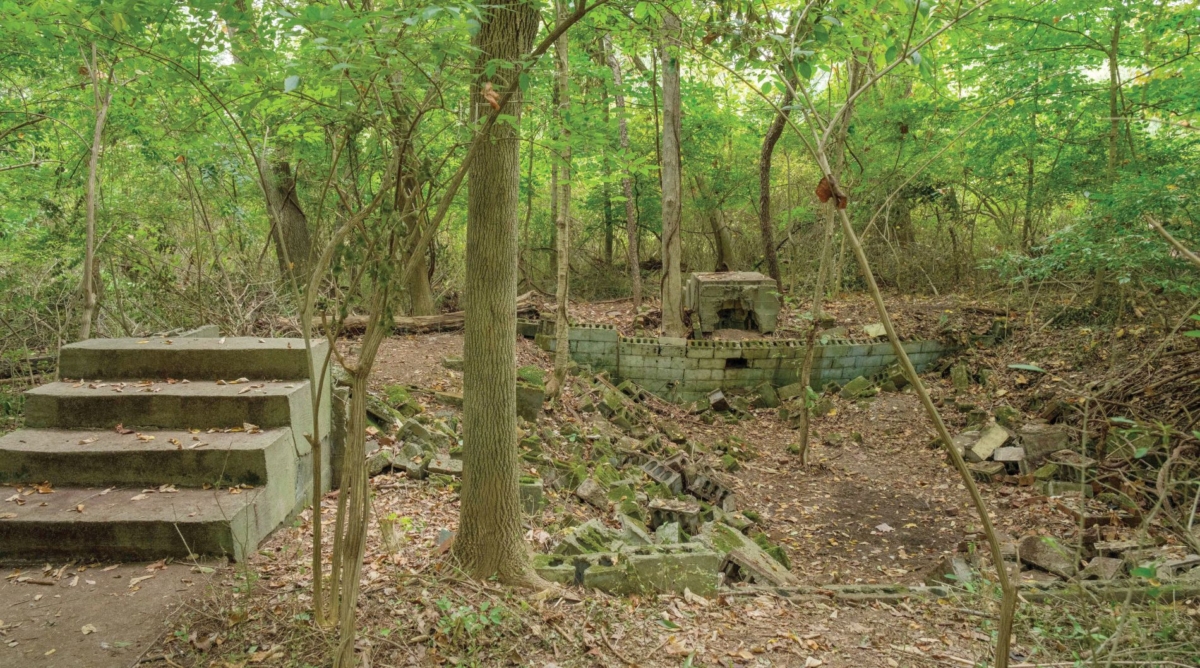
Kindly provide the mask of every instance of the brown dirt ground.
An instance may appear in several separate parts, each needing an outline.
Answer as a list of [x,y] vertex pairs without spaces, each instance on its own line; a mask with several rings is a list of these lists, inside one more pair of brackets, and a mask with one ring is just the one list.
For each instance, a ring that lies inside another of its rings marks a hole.
[[207,590],[213,572],[212,565],[160,564],[98,564],[11,568],[0,585],[0,665],[48,668],[107,668],[128,667],[140,659],[159,655],[152,648],[173,628],[177,613],[193,599],[204,599],[211,595]]

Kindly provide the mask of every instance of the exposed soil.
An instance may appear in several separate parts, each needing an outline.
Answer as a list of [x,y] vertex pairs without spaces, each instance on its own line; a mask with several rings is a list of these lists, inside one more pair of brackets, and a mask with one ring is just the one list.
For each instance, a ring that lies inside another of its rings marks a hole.
[[160,656],[153,648],[175,625],[177,613],[191,601],[207,599],[212,593],[209,588],[216,564],[100,564],[10,568],[0,587],[0,665],[54,668],[100,668],[132,666],[138,659]]

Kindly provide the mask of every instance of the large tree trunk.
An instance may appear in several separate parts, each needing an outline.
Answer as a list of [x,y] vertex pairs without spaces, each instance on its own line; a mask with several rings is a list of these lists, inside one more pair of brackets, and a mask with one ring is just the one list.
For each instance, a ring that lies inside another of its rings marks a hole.
[[788,108],[794,100],[792,89],[788,88],[780,104],[781,111],[775,115],[765,135],[760,155],[759,172],[759,224],[765,259],[769,276],[776,282],[778,290],[782,293],[783,287],[776,251],[771,206],[771,173],[773,152],[785,126],[790,111]]
[[[1106,177],[1107,185],[1110,190],[1114,187],[1117,176],[1116,172],[1119,159],[1119,138],[1120,122],[1118,104],[1120,90],[1119,51],[1122,20],[1119,10],[1114,11],[1113,27],[1107,56],[1109,75],[1109,131],[1107,137],[1107,154]],[[1092,301],[1094,307],[1101,306],[1105,296],[1105,288],[1107,281],[1106,267],[1100,266],[1095,271]]]
[[[626,169],[621,182],[626,215],[627,243],[627,260],[630,276],[633,306],[635,311],[641,304],[642,293],[640,270],[639,245],[639,231],[632,186],[632,179]],[[627,158],[630,147],[630,143],[625,112],[625,100],[622,90],[622,74],[616,49],[612,47],[610,37],[605,36],[604,43],[608,64],[612,72],[614,83],[614,100],[618,117],[619,144],[623,155]]]
[[[570,101],[569,52],[567,32],[563,32],[555,42],[555,64],[559,103],[557,113],[559,122],[561,147],[559,157],[560,166],[557,219],[554,224],[557,232],[556,330],[556,351],[553,375],[546,389],[546,394],[555,399],[560,392],[570,363],[568,306],[569,300],[569,232],[571,193],[571,130],[569,126]],[[566,0],[555,0],[555,8],[558,21],[562,21],[572,12]]]
[[663,19],[662,59],[663,121],[661,171],[662,183],[662,328],[664,335],[672,337],[685,337],[686,333],[683,316],[681,266],[681,158],[680,154],[681,106],[679,52],[678,42],[681,25],[678,17],[668,10]]
[[[520,521],[519,458],[516,441],[515,351],[519,193],[519,151],[517,130],[511,123],[495,123],[477,151],[469,170],[464,352],[464,438],[460,525],[452,550],[467,572],[482,579],[496,575],[501,581],[516,584],[539,584],[530,566]],[[521,0],[499,0],[487,9],[487,17],[473,41],[480,51],[476,64],[477,79],[471,85],[472,118],[479,118],[489,103],[481,93],[486,82],[496,90],[509,90],[514,69],[498,68],[494,77],[487,77],[483,69],[493,58],[515,64],[530,51],[539,19],[533,6]],[[518,119],[522,108],[519,91],[508,100],[504,113]]]
[[272,234],[281,273],[287,279],[295,278],[302,286],[308,282],[311,247],[311,237],[306,216],[301,207],[296,193],[294,177],[287,161],[278,160],[269,164],[264,156],[258,156],[258,169],[272,227]]
[[714,208],[708,214],[710,225],[713,231],[716,250],[716,257],[714,271],[721,272],[729,272],[736,271],[736,263],[733,256],[733,243],[731,231],[722,219],[721,212]]
[[112,98],[112,78],[105,90],[101,92],[99,65],[96,46],[93,42],[91,52],[91,61],[88,68],[92,83],[95,106],[95,117],[93,137],[89,160],[86,190],[86,243],[81,290],[83,303],[79,333],[79,340],[90,339],[92,324],[95,318],[98,296],[97,278],[99,273],[95,255],[96,229],[96,205],[103,132]]
[[729,272],[736,271],[736,264],[733,254],[733,245],[732,234],[728,225],[724,223],[721,207],[726,199],[714,193],[708,186],[704,178],[697,174],[693,174],[694,188],[694,194],[693,201],[707,212],[705,214],[714,238],[714,272]]
[[435,306],[430,279],[428,253],[427,249],[418,249],[416,258],[417,266],[407,282],[406,288],[410,299],[410,316],[429,316],[435,313]]

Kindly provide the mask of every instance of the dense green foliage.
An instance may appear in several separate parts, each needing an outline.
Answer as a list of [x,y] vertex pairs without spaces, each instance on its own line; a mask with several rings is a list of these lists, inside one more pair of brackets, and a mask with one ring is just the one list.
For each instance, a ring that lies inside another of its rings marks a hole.
[[[764,132],[793,76],[801,94],[775,155],[773,220],[787,289],[809,284],[817,262],[816,179],[803,100],[827,115],[846,99],[846,63],[853,58],[874,75],[952,22],[860,97],[850,122],[845,180],[853,213],[885,284],[903,290],[948,290],[1003,280],[1099,285],[1098,295],[1129,289],[1200,295],[1200,281],[1145,222],[1151,215],[1191,248],[1200,246],[1196,215],[1200,66],[1192,50],[1200,25],[1196,3],[1141,0],[1102,6],[1080,0],[1047,3],[1013,0],[972,5],[886,0],[831,0],[810,3],[705,2],[675,6],[683,21],[684,267],[711,270],[721,229],[728,231],[735,268],[765,270],[757,222],[759,153]],[[114,96],[102,137],[97,224],[100,334],[143,333],[208,321],[232,331],[270,330],[296,309],[293,290],[281,280],[257,156],[294,176],[294,193],[318,249],[344,220],[362,210],[381,220],[398,215],[391,195],[372,207],[399,148],[431,217],[474,136],[468,101],[479,8],[467,2],[424,0],[375,3],[51,1],[0,3],[0,279],[6,352],[43,348],[73,337],[79,311],[87,169],[97,108],[89,62],[96,48],[99,85]],[[522,123],[522,274],[529,287],[553,286],[550,180],[562,122],[568,124],[573,152],[573,280],[582,295],[625,295],[623,175],[631,174],[648,285],[655,285],[659,205],[659,4],[621,0],[592,9],[571,31],[571,107],[559,120],[550,57],[533,62],[520,76],[527,108]],[[431,271],[435,296],[455,305],[462,282],[466,192],[456,194],[433,240]],[[338,268],[362,259],[350,252],[337,261],[326,294],[335,296],[355,274]],[[617,142],[616,92],[624,93],[631,141],[627,152]],[[606,60],[605,35],[619,54],[624,82],[617,92]],[[857,272],[842,256],[838,278],[852,286]],[[552,6],[539,7],[547,26],[555,24]],[[404,235],[417,228],[401,216]]]

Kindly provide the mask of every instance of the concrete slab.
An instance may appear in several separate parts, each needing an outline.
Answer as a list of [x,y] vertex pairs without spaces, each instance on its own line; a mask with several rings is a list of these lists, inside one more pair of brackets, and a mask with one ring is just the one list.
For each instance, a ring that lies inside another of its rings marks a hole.
[[21,430],[0,437],[0,484],[52,482],[56,486],[172,485],[198,487],[206,484],[224,486],[246,484],[253,486],[266,485],[268,480],[268,458],[272,449],[292,449],[292,435],[290,429],[278,428],[248,434],[239,427],[239,432],[166,430],[149,430],[121,435],[113,430]]
[[[145,379],[234,380],[242,377],[259,380],[284,379],[309,379],[309,372],[303,338],[283,338],[229,337],[224,338],[199,337],[195,338],[129,338],[93,339],[66,345],[60,350],[59,377],[73,379]],[[329,347],[325,340],[314,340],[313,345],[313,360],[319,368]]]
[[308,381],[276,382],[252,382],[222,385],[212,381],[185,383],[119,384],[54,382],[26,392],[26,426],[33,428],[104,428],[122,424],[127,427],[190,428],[202,429],[236,427],[249,423],[265,428],[285,426],[291,422],[293,403],[303,415],[310,414]]
[[85,555],[93,559],[130,560],[170,557],[185,558],[190,554],[226,556],[239,560],[276,525],[258,521],[254,502],[264,488],[239,489],[233,494],[230,489],[183,489],[169,493],[130,488],[59,488],[45,494],[25,489],[19,492],[12,487],[0,490],[0,496],[7,500],[0,505],[0,561],[38,561],[57,558],[67,559]]

